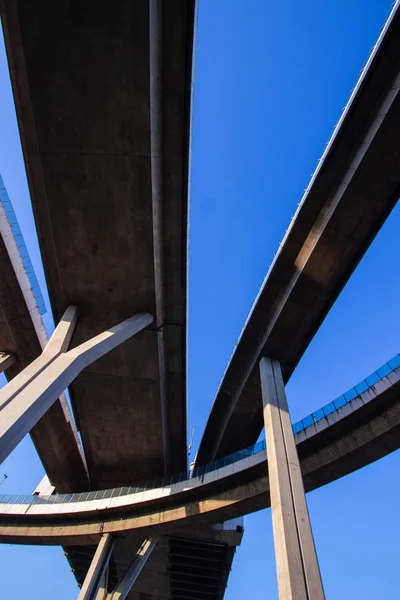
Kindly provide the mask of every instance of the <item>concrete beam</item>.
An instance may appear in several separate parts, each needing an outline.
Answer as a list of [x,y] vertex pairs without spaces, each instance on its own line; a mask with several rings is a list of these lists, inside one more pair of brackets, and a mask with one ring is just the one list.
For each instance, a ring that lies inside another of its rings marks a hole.
[[0,373],[2,373],[15,363],[15,357],[12,355],[8,354],[4,352],[0,352]]
[[[70,390],[93,487],[112,487],[164,475],[163,439],[167,441],[169,470],[174,473],[187,470],[186,425],[186,274],[187,202],[192,82],[192,58],[195,0],[162,1],[163,14],[154,41],[149,38],[155,31],[149,3],[122,0],[112,13],[113,29],[109,30],[110,15],[109,2],[97,2],[95,18],[89,13],[82,24],[82,35],[76,36],[75,16],[69,0],[60,0],[48,11],[45,0],[33,0],[28,7],[23,0],[5,2],[5,13],[2,20],[24,154],[52,312],[57,321],[67,305],[83,300],[85,304],[74,339],[77,344],[108,327],[110,319],[120,322],[144,308],[156,316],[158,326],[135,339],[73,383]],[[78,107],[70,93],[80,81],[88,88]],[[158,101],[150,87],[153,75],[153,84],[162,84],[162,102]],[[154,64],[155,41],[162,54],[162,71]],[[156,268],[154,240],[164,266]],[[50,56],[63,56],[62,73]],[[109,53],[104,42],[105,31],[108,44],[115,45],[116,51]],[[157,341],[166,348],[164,366]],[[54,92],[60,101],[58,106],[49,100]],[[161,404],[160,381],[167,398]],[[108,444],[103,434],[105,426],[112,443]],[[153,206],[163,210],[153,219]],[[157,184],[162,185],[162,199],[158,192]],[[62,80],[63,94],[59,94],[59,84]],[[167,431],[162,432],[162,418]],[[161,158],[161,169],[155,162]],[[77,66],[76,56],[82,57]]]
[[56,489],[57,493],[72,493],[77,490],[88,491],[91,487],[86,460],[71,411],[64,392],[32,429],[30,435],[51,483]]
[[73,306],[68,307],[40,356],[31,363],[5,386],[0,390],[0,411],[4,409],[6,405],[30,383],[49,365],[63,352],[67,350],[77,322],[77,309]]
[[164,462],[164,474],[168,475],[172,474],[170,456],[170,432],[168,428],[168,408],[166,370],[166,353],[163,326],[165,322],[165,304],[164,267],[163,200],[162,105],[163,101],[162,90],[163,22],[163,3],[158,0],[150,0],[149,7],[149,19],[150,83],[150,135],[151,157],[151,176],[153,231],[154,272],[155,290],[157,335],[160,391]]
[[279,363],[263,357],[259,363],[267,446],[270,492],[279,594],[280,600],[324,600],[324,595],[306,501],[300,465],[291,424],[282,375]]
[[101,538],[79,594],[78,600],[97,600],[100,587],[104,581],[103,577],[107,569],[114,545],[114,539],[110,534],[106,533]]
[[[33,442],[52,483],[59,493],[64,492],[71,492],[79,489],[83,491],[89,489],[89,480],[85,458],[70,409],[63,392],[57,401],[52,405],[50,409],[30,431]],[[41,340],[43,347],[42,353],[34,360],[23,359],[19,345],[17,349],[17,355],[19,360],[15,375],[13,366],[7,373],[7,377],[14,375],[9,383],[0,391],[0,411],[61,353],[67,350],[77,321],[77,312],[75,307],[68,307],[50,339]],[[21,367],[25,367],[21,372]]]
[[[53,344],[49,341],[49,349],[53,348],[57,356],[49,361],[45,356],[34,372],[28,369],[29,375],[24,377],[24,372],[21,373],[22,379],[21,392],[16,391],[13,385],[15,380],[11,381],[0,393],[0,463],[4,460],[39,420],[83,369],[146,327],[153,321],[153,317],[147,313],[141,313],[133,317],[83,343],[79,346],[67,352],[58,353],[65,345],[68,326],[63,331],[63,335],[56,336]],[[44,361],[46,365],[40,368]],[[9,392],[9,385],[13,391]]]
[[33,491],[33,495],[44,496],[48,496],[52,495],[55,491],[55,487],[50,482],[48,477],[46,473],[44,476],[37,486],[34,492]]
[[99,587],[95,600],[107,600],[108,592],[109,570],[109,566],[108,564],[106,568],[104,571],[103,575],[102,575]]
[[154,536],[145,540],[137,552],[135,557],[124,576],[120,582],[109,596],[110,600],[125,600],[127,597],[131,589],[155,547],[158,541],[158,537]]

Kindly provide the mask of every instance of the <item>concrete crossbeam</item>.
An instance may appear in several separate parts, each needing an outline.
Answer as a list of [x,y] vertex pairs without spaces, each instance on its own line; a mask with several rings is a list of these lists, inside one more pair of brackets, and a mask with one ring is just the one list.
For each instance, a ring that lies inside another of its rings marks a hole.
[[260,362],[260,372],[267,446],[270,492],[279,594],[280,600],[324,600],[324,595],[309,517],[299,460],[293,434],[281,370],[278,362],[263,357]]
[[109,600],[125,600],[155,547],[158,541],[158,537],[154,536],[154,537],[146,539],[138,550],[134,559],[120,582],[109,596]]
[[4,409],[7,404],[31,382],[51,363],[63,352],[67,350],[77,322],[77,309],[73,306],[68,307],[43,351],[41,355],[31,363],[5,386],[0,392],[0,410]]
[[100,588],[104,582],[104,576],[107,569],[114,545],[114,539],[110,534],[106,533],[101,538],[83,584],[78,597],[78,600],[97,600]]
[[12,355],[8,354],[4,352],[0,352],[0,373],[2,373],[15,363],[15,357]]
[[[146,327],[153,321],[153,317],[148,313],[140,313],[133,317],[83,343],[79,346],[67,352],[61,352],[66,344],[70,329],[62,323],[59,331],[60,335],[56,335],[54,342],[56,357],[50,352],[53,358],[39,357],[35,372],[28,366],[28,375],[16,378],[0,391],[0,463],[4,460],[46,412],[62,392],[66,389],[82,370],[107,353]],[[21,383],[21,391],[17,392],[13,386],[15,379],[19,379]],[[53,348],[51,339],[48,348]],[[11,385],[12,393],[8,392]]]

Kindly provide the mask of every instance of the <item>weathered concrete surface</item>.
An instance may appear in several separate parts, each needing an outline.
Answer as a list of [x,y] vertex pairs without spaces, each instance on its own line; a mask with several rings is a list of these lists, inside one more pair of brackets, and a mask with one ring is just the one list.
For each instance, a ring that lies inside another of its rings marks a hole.
[[[153,316],[147,313],[142,313],[130,318],[72,349],[67,352],[63,351],[67,348],[76,321],[74,310],[73,318],[69,320],[70,312],[75,307],[69,307],[42,355],[12,381],[5,386],[0,392],[0,463],[2,463],[49,409],[82,370],[137,333],[143,330],[154,320]],[[19,385],[14,386],[14,382],[18,381]]]
[[197,464],[203,464],[250,445],[257,440],[263,425],[261,395],[257,365],[260,356],[268,356],[281,362],[285,383],[289,378],[330,309],[400,196],[400,138],[398,134],[400,119],[399,69],[400,59],[400,9],[397,1],[393,13],[322,158],[295,217],[256,300],[219,388],[199,449]]
[[[100,510],[89,506],[79,514],[76,509],[71,514],[72,504],[63,505],[70,514],[61,513],[54,504],[44,506],[44,510],[35,512],[40,505],[35,505],[28,511],[26,505],[7,505],[0,516],[0,543],[19,543],[81,545],[97,543],[102,533],[109,532],[124,538],[137,533],[141,535],[173,535],[177,531],[195,531],[216,522],[223,522],[270,506],[268,472],[265,455],[261,453],[203,476],[203,483],[191,486],[188,481],[175,493],[167,495],[155,493],[151,500],[119,505],[106,503],[107,508]],[[400,447],[400,368],[387,381],[383,379],[375,391],[368,390],[339,410],[328,417],[295,436],[306,492],[315,489],[366,465]]]
[[[45,414],[30,432],[34,444],[48,476],[59,492],[71,492],[77,489],[85,490],[89,488],[89,481],[73,419],[66,399],[63,394],[53,405],[49,411]],[[15,358],[15,362],[5,370],[7,378],[11,380],[41,354],[42,348],[12,263],[3,240],[0,235],[0,339],[1,349],[12,354]]]
[[268,461],[268,469],[278,586],[280,600],[325,600],[308,510],[299,459],[294,437],[285,390],[279,363],[263,357],[259,363]]
[[[187,186],[194,1],[165,2],[158,42],[162,44],[162,112],[158,134],[162,142],[162,217],[155,228],[152,176],[152,149],[151,142],[150,51],[149,2],[120,0],[111,5],[104,0],[94,3],[39,0],[5,1],[3,24],[27,172],[52,309],[57,320],[69,304],[77,304],[81,317],[73,341],[73,347],[137,312],[148,311],[156,316],[157,330],[144,332],[86,370],[71,387],[71,397],[94,488],[109,487],[186,468],[186,406],[185,387]],[[154,245],[161,247],[163,268],[157,279],[154,257]],[[157,351],[162,344],[164,356]]]
[[76,307],[69,307],[58,324],[50,339],[47,342],[40,355],[27,366],[0,390],[0,410],[4,409],[19,394],[32,383],[34,379],[42,373],[60,354],[68,349],[73,332],[76,325],[77,315]]

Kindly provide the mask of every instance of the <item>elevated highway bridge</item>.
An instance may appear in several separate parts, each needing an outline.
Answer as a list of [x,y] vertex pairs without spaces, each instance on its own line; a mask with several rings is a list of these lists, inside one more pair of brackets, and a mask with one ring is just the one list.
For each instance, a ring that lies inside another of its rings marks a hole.
[[[71,545],[97,543],[104,532],[109,532],[124,538],[143,530],[143,534],[175,535],[179,532],[189,535],[205,526],[210,527],[270,506],[268,472],[268,457],[264,440],[252,446],[203,466],[154,481],[141,482],[136,485],[94,492],[44,496],[0,495],[0,542]],[[388,454],[400,446],[400,353],[372,374],[338,398],[293,425],[306,490],[310,491],[346,475]],[[220,539],[227,532],[220,529]]]
[[93,488],[113,487],[143,478],[186,469],[186,282],[187,198],[194,17],[194,0],[172,2],[120,1],[111,12],[109,2],[83,3],[35,1],[4,2],[2,21],[28,179],[52,311],[57,323],[69,305],[79,306],[79,321],[71,344],[75,346],[136,313],[146,311],[155,317],[154,325],[81,374],[69,389],[75,417],[82,439]]
[[[31,434],[59,406],[48,390],[61,378],[55,367],[84,348],[99,344],[139,313],[147,313],[150,323],[133,337],[127,336],[97,361],[94,347],[89,365],[75,373],[69,388],[75,421],[63,416],[69,427],[53,428],[61,451],[58,471],[45,462],[54,439],[52,432],[41,456],[57,495],[30,503],[6,502],[0,506],[0,541],[63,544],[82,589],[82,600],[96,597],[85,586],[101,563],[109,576],[104,599],[114,585],[123,585],[127,556],[136,555],[130,576],[140,567],[146,582],[138,589],[140,579],[127,591],[131,600],[146,594],[153,599],[222,599],[236,543],[240,543],[242,526],[214,525],[269,505],[270,482],[264,452],[206,473],[151,491],[129,491],[144,480],[154,481],[187,471],[186,412],[186,303],[187,205],[195,2],[190,0],[129,2],[120,0],[111,12],[108,3],[49,2],[45,0],[2,0],[1,14],[24,155],[52,311],[57,324],[70,306],[78,307],[78,322],[71,327],[60,354],[28,382],[32,407],[46,399],[51,409],[29,413]],[[400,193],[400,137],[400,9],[397,1],[319,164],[252,309],[224,375],[205,429],[195,464],[198,470],[255,444],[263,427],[268,394],[260,387],[259,361],[268,358],[279,364],[286,384],[323,320],[395,204]],[[398,363],[330,412],[317,413],[294,432],[306,491],[328,483],[398,448]],[[21,300],[25,331],[32,348],[26,358],[22,336],[6,341],[8,312],[3,310],[6,326],[0,329],[0,345],[17,357],[6,376],[22,376],[43,347],[13,262],[6,263],[15,296]],[[27,393],[27,388],[0,405],[0,446],[8,425],[1,422]],[[200,575],[195,560],[180,571],[184,552],[200,560],[216,555],[215,565],[205,562]],[[74,492],[100,495],[75,502],[59,497]],[[9,291],[1,299],[2,308],[10,304]],[[36,383],[50,386],[35,395]],[[55,379],[43,384],[45,371]],[[78,466],[75,480],[71,456]]]

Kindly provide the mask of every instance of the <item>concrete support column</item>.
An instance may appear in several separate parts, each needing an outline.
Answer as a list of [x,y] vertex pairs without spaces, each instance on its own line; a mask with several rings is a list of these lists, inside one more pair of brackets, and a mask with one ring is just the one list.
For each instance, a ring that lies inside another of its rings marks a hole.
[[125,600],[127,597],[132,587],[147,561],[158,541],[158,537],[154,536],[145,540],[137,552],[131,564],[121,581],[110,595],[110,600]]
[[4,409],[7,405],[42,372],[62,353],[67,351],[70,342],[77,323],[77,310],[75,306],[68,307],[40,356],[31,363],[5,386],[1,389],[0,398],[0,410]]
[[264,419],[266,434],[269,480],[279,596],[280,600],[324,600],[324,594],[309,517],[302,478],[279,361],[262,358],[259,364],[264,412]]
[[99,588],[95,597],[95,600],[106,600],[109,596],[108,592],[109,572],[109,566],[108,564],[101,578]]
[[72,306],[65,314],[41,356],[4,387],[0,392],[0,464],[4,460],[79,374],[82,370],[119,345],[148,326],[154,319],[149,313],[140,313],[130,318],[70,350],[66,351],[75,325],[76,311]]
[[99,543],[78,597],[78,600],[97,600],[101,585],[104,581],[104,576],[108,568],[109,561],[113,550],[114,541],[111,535],[107,533],[103,535]]

